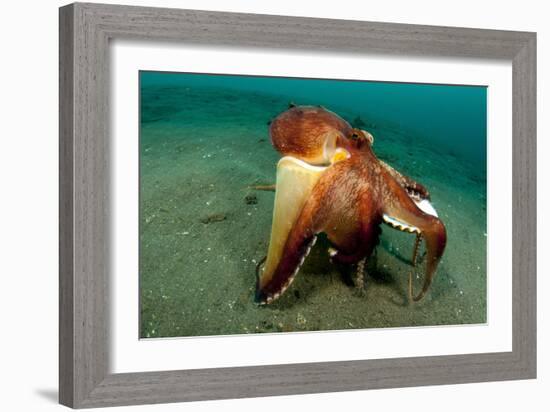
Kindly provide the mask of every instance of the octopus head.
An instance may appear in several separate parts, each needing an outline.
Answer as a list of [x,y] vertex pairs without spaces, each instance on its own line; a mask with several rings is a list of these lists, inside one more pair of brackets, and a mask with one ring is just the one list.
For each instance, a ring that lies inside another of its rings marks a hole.
[[334,113],[320,106],[294,106],[277,116],[270,124],[270,136],[273,146],[284,156],[291,156],[313,165],[327,165],[347,158],[353,153],[364,147],[369,147],[373,144],[374,138],[369,132],[352,127],[349,123]]

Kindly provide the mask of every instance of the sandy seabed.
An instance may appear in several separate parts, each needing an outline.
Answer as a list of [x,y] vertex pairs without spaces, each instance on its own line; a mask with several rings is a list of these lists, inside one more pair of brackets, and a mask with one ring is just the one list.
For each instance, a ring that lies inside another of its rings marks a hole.
[[292,285],[280,299],[268,306],[258,306],[254,301],[256,264],[267,252],[271,227],[274,193],[248,189],[250,185],[273,184],[279,155],[270,145],[267,122],[288,107],[288,98],[251,92],[237,94],[223,89],[151,86],[143,89],[140,137],[140,336],[145,337],[198,336],[302,331],[486,323],[486,180],[454,154],[426,145],[422,137],[403,131],[400,126],[337,107],[329,107],[350,121],[363,121],[362,127],[375,135],[374,152],[397,169],[424,184],[430,190],[433,204],[447,228],[448,240],[447,247],[428,296],[419,303],[409,304],[407,297],[408,272],[415,272],[415,290],[421,290],[424,265],[413,268],[410,263],[415,236],[383,226],[380,244],[367,266],[366,289],[361,293],[350,283],[349,275],[330,264],[327,253],[328,241],[321,236]]

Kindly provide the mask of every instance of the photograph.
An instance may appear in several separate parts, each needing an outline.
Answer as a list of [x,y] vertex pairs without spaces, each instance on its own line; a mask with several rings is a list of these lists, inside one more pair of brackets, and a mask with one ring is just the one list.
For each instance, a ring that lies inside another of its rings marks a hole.
[[217,336],[258,333],[282,333],[475,324],[487,323],[487,87],[483,85],[428,84],[363,80],[325,79],[150,71],[139,71],[139,97],[139,284],[140,338]]

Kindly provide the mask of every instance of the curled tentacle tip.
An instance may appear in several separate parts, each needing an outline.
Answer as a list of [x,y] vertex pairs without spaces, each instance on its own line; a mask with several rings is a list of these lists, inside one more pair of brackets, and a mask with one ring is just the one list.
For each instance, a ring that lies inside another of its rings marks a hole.
[[254,300],[256,304],[260,305],[258,306],[263,306],[268,304],[267,298],[268,297],[259,290],[257,290],[255,294]]
[[426,292],[424,289],[416,296],[413,295],[413,276],[412,272],[409,272],[408,285],[408,296],[409,302],[416,302],[420,301],[424,297]]

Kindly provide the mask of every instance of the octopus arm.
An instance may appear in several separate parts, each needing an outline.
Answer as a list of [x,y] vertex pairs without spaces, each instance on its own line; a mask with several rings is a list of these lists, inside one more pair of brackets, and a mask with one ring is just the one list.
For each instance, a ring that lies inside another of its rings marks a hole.
[[398,182],[400,186],[404,188],[412,199],[417,203],[425,200],[430,201],[430,194],[426,187],[418,182],[407,176],[402,174],[391,166],[381,160],[379,161],[380,165]]
[[294,157],[286,156],[281,159],[277,166],[276,189],[271,234],[268,252],[265,263],[258,274],[256,300],[260,303],[269,303],[280,295],[289,286],[297,272],[299,265],[309,250],[315,238],[310,226],[311,214],[304,211],[304,207],[310,198],[314,187],[328,167],[313,166]]
[[395,228],[404,231],[420,234],[426,242],[427,256],[426,261],[425,278],[421,292],[415,297],[412,293],[412,278],[409,276],[409,294],[411,299],[415,301],[421,300],[425,295],[429,289],[433,280],[437,267],[445,249],[447,236],[445,227],[439,218],[423,211],[414,203],[408,195],[394,188],[394,195],[391,200],[385,203],[383,219],[386,223]]

